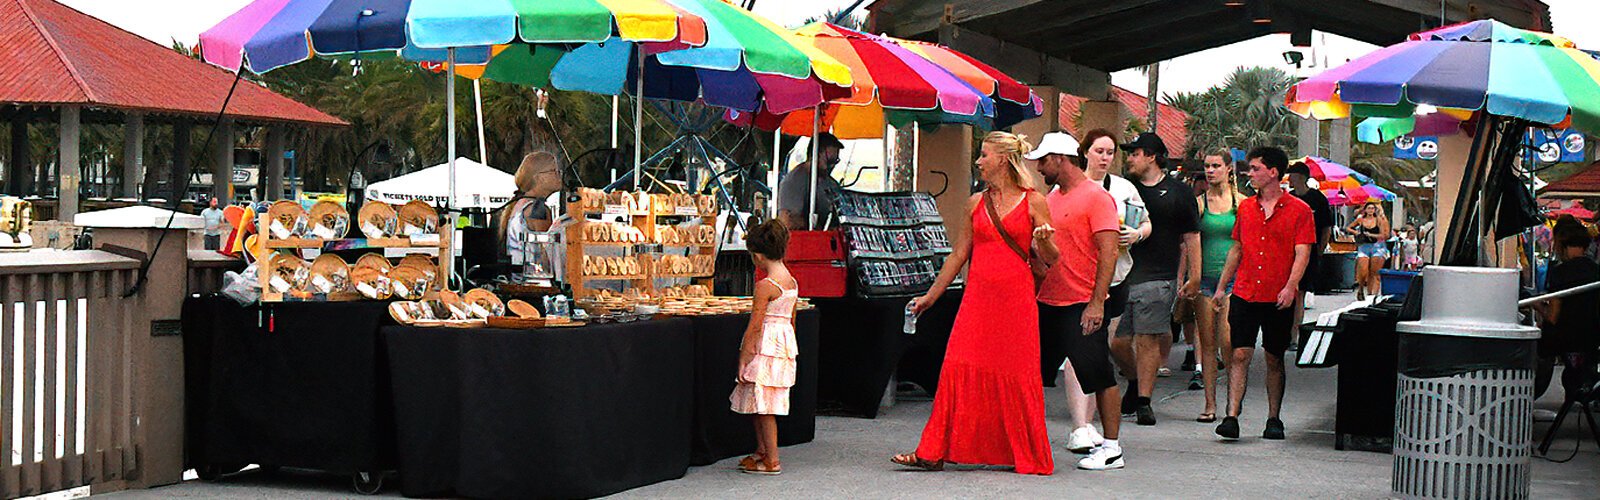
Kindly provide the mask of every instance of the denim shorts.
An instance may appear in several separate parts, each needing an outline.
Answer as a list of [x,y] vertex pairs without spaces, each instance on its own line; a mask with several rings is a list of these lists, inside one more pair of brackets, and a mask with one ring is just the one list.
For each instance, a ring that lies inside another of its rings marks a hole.
[[1387,258],[1389,255],[1388,250],[1385,244],[1381,242],[1362,244],[1358,247],[1358,257],[1363,258],[1368,258],[1372,257],[1381,258]]
[[[1200,284],[1200,294],[1205,297],[1209,297],[1215,294],[1220,277],[1202,277]],[[1230,283],[1226,289],[1226,293],[1231,294],[1233,289],[1233,283]]]

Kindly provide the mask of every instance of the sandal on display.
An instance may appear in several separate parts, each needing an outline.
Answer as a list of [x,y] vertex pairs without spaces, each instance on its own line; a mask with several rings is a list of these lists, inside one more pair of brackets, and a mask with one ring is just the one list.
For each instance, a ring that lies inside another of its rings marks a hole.
[[907,467],[931,471],[942,471],[944,465],[942,461],[930,461],[922,459],[914,453],[894,455],[891,459],[893,463]]

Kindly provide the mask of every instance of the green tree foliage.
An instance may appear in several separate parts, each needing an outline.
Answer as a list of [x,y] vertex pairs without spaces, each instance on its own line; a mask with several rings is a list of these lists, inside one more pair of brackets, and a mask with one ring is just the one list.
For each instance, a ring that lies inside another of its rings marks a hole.
[[1275,146],[1293,151],[1297,143],[1297,118],[1282,105],[1284,94],[1294,82],[1293,76],[1279,69],[1265,67],[1235,68],[1222,84],[1197,93],[1181,92],[1165,95],[1164,100],[1169,104],[1189,114],[1189,156],[1197,159],[1206,152],[1228,147],[1244,149],[1259,146]]

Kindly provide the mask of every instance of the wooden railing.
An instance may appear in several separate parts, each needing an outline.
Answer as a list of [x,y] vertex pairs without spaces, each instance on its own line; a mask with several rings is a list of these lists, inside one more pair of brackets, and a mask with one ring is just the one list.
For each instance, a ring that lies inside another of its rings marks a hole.
[[130,333],[135,330],[138,299],[122,297],[138,272],[139,261],[101,251],[51,251],[0,255],[0,455],[0,498],[9,499],[89,486],[93,492],[117,490],[138,476],[141,445],[136,427],[138,417],[162,417],[142,412],[135,395],[134,371],[139,350]]
[[219,292],[224,284],[224,273],[228,271],[240,272],[245,267],[241,259],[228,257],[220,254],[215,251],[190,249],[188,253],[188,267],[187,294],[203,294]]

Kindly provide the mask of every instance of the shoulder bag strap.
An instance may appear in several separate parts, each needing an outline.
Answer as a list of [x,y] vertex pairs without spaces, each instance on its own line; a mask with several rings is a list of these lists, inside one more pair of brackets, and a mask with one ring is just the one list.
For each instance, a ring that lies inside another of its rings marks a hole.
[[[1025,262],[1030,261],[1027,255],[1021,248],[1010,236],[1003,227],[1000,217],[995,206],[994,198],[989,190],[984,192],[984,203],[987,213],[992,224],[1002,239],[1012,251],[1013,251]],[[1025,198],[1023,202],[1027,202]]]

